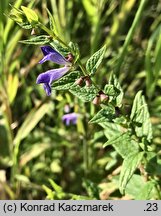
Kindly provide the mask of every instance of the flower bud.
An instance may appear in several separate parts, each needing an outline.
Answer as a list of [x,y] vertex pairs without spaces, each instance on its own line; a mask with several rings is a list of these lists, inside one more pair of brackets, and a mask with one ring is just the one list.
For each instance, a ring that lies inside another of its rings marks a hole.
[[88,76],[84,78],[86,86],[89,87],[91,86],[92,82],[90,78],[90,76],[89,78]]
[[101,92],[100,97],[101,102],[107,101],[109,98],[106,94],[102,93]]
[[31,32],[31,35],[36,35],[36,32],[34,27]]
[[84,80],[83,77],[81,77],[75,81],[75,84],[81,86],[82,86]]
[[69,113],[70,112],[70,108],[69,104],[66,104],[64,107],[64,111],[65,113]]
[[93,99],[92,103],[96,105],[99,105],[100,103],[100,96],[98,95]]
[[66,58],[69,62],[73,62],[74,57],[72,57],[74,56],[70,53],[69,52]]

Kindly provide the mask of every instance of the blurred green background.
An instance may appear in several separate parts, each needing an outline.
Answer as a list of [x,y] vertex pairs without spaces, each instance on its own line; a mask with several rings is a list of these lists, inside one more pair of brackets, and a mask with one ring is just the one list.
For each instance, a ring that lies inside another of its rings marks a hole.
[[[131,33],[129,43],[119,66],[117,64],[126,36],[128,35],[140,3],[136,0],[25,0],[0,0],[0,199],[43,199],[47,198],[52,199],[133,199],[135,195],[130,189],[125,197],[120,194],[118,188],[118,176],[122,159],[117,154],[112,147],[102,149],[102,144],[107,142],[101,127],[87,123],[98,108],[89,103],[83,103],[68,92],[54,91],[51,97],[46,97],[43,88],[35,83],[37,75],[55,66],[49,62],[39,66],[38,62],[42,57],[39,46],[25,45],[18,41],[30,38],[31,31],[23,30],[7,16],[11,9],[10,4],[18,8],[22,5],[34,9],[44,24],[50,26],[46,7],[53,14],[59,33],[64,41],[72,41],[78,43],[83,64],[96,51],[106,43],[107,49],[103,63],[95,77],[95,79],[100,86],[104,86],[107,82],[111,72],[115,71],[125,93],[124,102],[127,106],[127,113],[129,112],[134,96],[138,90],[143,90],[149,107],[154,134],[153,145],[161,155],[161,37],[161,0],[145,1],[146,3],[135,29]],[[72,125],[68,127],[63,124],[61,119],[67,105],[70,106],[71,111],[81,112],[82,116],[76,126]],[[137,182],[142,180],[136,175],[130,184],[138,191]]]

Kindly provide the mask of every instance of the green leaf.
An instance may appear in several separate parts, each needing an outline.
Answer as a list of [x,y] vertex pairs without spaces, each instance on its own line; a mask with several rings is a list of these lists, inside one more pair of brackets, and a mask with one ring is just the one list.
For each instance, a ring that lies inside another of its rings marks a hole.
[[144,153],[145,152],[135,152],[137,153],[130,154],[124,159],[121,172],[120,175],[119,184],[119,188],[121,193],[124,194],[127,183],[128,183],[136,169],[140,163],[143,157]]
[[115,87],[115,86],[110,84],[106,84],[104,88],[103,92],[109,96],[113,96],[117,97],[120,93],[120,90]]
[[52,88],[52,89],[57,90],[69,90],[76,80],[81,76],[81,72],[77,71],[73,71],[75,72],[70,72],[70,73],[64,76],[60,79],[54,82],[53,81]]
[[74,56],[74,63],[77,61],[80,55],[79,47],[77,43],[70,42],[69,45],[69,46],[71,50],[71,52]]
[[65,47],[57,40],[52,40],[54,41],[50,42],[50,45],[55,49],[61,54],[64,56],[68,56],[66,55],[71,51],[69,49]]
[[45,104],[41,105],[41,106],[37,108],[38,107],[33,108],[26,118],[22,125],[19,129],[14,140],[14,142],[15,144],[20,142],[23,139],[29,135],[29,134],[32,130],[37,124],[41,119],[49,110],[49,104]]
[[113,137],[118,135],[119,137],[121,132],[122,135],[122,128],[121,126],[116,124],[117,123],[107,122],[102,122],[104,123],[99,123],[99,125],[105,129],[104,134],[105,132],[105,137],[106,135],[107,139],[111,139]]
[[155,182],[153,181],[148,181],[150,182],[145,182],[147,183],[143,186],[145,187],[142,187],[138,194],[138,196],[136,196],[136,199],[139,200],[148,200],[152,198],[152,193],[154,189],[155,185]]
[[97,94],[97,90],[94,85],[92,85],[89,87],[83,86],[85,87],[81,87],[78,85],[73,84],[75,85],[71,86],[70,90],[69,91],[74,95],[81,99],[82,101],[87,102],[91,101],[95,98]]
[[106,46],[103,46],[103,47],[91,56],[90,59],[89,58],[86,64],[86,70],[91,74],[89,75],[94,75],[102,61],[106,50]]
[[115,118],[115,111],[114,107],[110,106],[107,106],[107,107],[100,110],[89,122],[92,123],[100,123],[108,121],[112,121],[113,118]]
[[54,29],[55,25],[55,21],[53,16],[49,10],[47,8],[47,12],[49,17],[50,29],[57,34],[57,32],[55,32],[55,27]]
[[54,198],[55,192],[53,192],[50,188],[45,185],[42,185],[42,187],[46,193],[47,195],[47,197],[46,198],[50,200],[53,200]]
[[15,176],[16,180],[21,181],[19,182],[29,184],[30,182],[29,178],[27,176],[19,174],[16,174]]
[[51,41],[50,36],[44,35],[39,36],[31,37],[30,39],[21,41],[20,42],[25,44],[29,44],[40,45],[47,44]]
[[161,160],[159,160],[156,153],[154,152],[146,152],[146,158],[147,162],[146,167],[146,172],[151,175],[161,175]]
[[10,12],[11,13],[7,15],[8,17],[18,23],[23,23],[24,21],[24,17],[26,19],[22,11],[17,8],[15,8],[12,6],[11,5],[12,9]]
[[51,179],[49,179],[49,181],[52,187],[55,191],[55,192],[59,193],[63,191],[62,187],[61,187],[57,184]]
[[25,166],[26,164],[34,158],[38,157],[39,155],[43,153],[52,146],[48,143],[37,143],[33,145],[32,145],[30,149],[23,154],[20,159],[20,163],[19,163],[21,167]]
[[26,29],[30,29],[34,27],[29,23],[29,22],[23,11],[17,8],[12,6],[13,5],[10,5],[12,8],[11,12],[7,16],[14,21],[22,28]]
[[123,96],[124,94],[120,84],[114,73],[111,73],[109,80],[109,85],[105,86],[105,91],[106,95],[107,94],[109,93],[106,93],[107,92],[110,90],[108,86],[112,85],[113,87],[113,89],[115,92],[114,98],[112,99],[116,106],[120,107],[122,102]]
[[47,35],[39,35],[41,36],[31,37],[31,38],[27,40],[19,41],[21,43],[28,44],[41,45],[49,43],[51,40],[49,36]]
[[136,95],[134,99],[134,100],[130,117],[131,121],[134,123],[135,127],[135,131],[138,137],[146,137],[147,141],[149,141],[149,143],[152,139],[152,125],[150,119],[150,117],[147,105],[145,101],[145,97],[142,95],[142,91],[139,91]]
[[96,198],[98,201],[99,197],[99,193],[100,189],[99,189],[98,185],[87,179],[84,179],[83,182],[83,186],[86,190],[88,194],[88,196],[92,198]]
[[25,14],[27,18],[27,19],[31,25],[37,23],[38,23],[38,17],[36,13],[31,9],[23,6],[21,6],[21,8]]
[[126,191],[125,189],[126,195],[130,195],[131,198],[137,200],[136,198],[140,192],[143,188],[146,183],[143,177],[138,174],[134,174],[129,181],[126,187]]
[[148,41],[147,49],[145,55],[145,59],[146,77],[146,92],[148,97],[151,98],[153,95],[155,91],[157,84],[159,74],[161,65],[160,57],[161,53],[161,25],[158,25],[158,26],[152,34]]
[[8,92],[9,102],[12,103],[13,103],[14,100],[17,93],[19,82],[18,74],[12,75],[13,74],[9,74],[8,79],[8,90],[7,88]]
[[89,18],[92,22],[93,26],[95,26],[98,18],[97,17],[96,15],[97,11],[96,2],[88,0],[89,1],[85,0],[82,0],[83,5],[86,12],[89,17]]
[[[104,147],[111,145],[112,145],[119,154],[124,158],[128,156],[128,155],[132,153],[134,154],[138,153],[139,149],[139,147],[137,143],[133,140],[132,139],[129,133],[130,132],[125,132],[127,133],[120,133],[116,135],[111,137],[103,146]],[[107,132],[108,134],[108,129],[106,133],[105,131],[105,136]]]
[[28,29],[32,29],[34,27],[32,25],[27,22],[23,22],[25,23],[17,23],[20,27],[28,30]]

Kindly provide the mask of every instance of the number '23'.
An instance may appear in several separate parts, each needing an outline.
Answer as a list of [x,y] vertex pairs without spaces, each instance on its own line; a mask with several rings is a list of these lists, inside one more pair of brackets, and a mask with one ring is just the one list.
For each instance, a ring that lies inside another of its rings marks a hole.
[[147,203],[146,206],[147,206],[146,211],[157,211],[158,210],[158,206],[157,203]]

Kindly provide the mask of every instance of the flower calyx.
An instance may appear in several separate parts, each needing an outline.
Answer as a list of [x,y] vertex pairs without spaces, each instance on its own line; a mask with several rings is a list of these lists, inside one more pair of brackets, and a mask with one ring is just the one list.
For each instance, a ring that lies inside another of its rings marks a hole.
[[93,99],[92,103],[96,105],[98,105],[102,102],[108,101],[109,97],[101,90],[101,92],[100,90],[94,99]]
[[92,103],[95,105],[99,105],[101,101],[100,98],[100,96],[99,95],[95,95],[97,96],[93,99]]
[[101,102],[104,102],[109,100],[108,94],[107,96],[102,90],[98,92],[100,93],[99,94]]
[[74,59],[74,55],[73,57],[72,53],[68,53],[67,57],[66,55],[66,60],[72,63]]
[[89,76],[82,76],[76,80],[75,83],[77,85],[82,86],[85,81],[85,85],[88,87],[90,87],[92,83],[92,82]]

